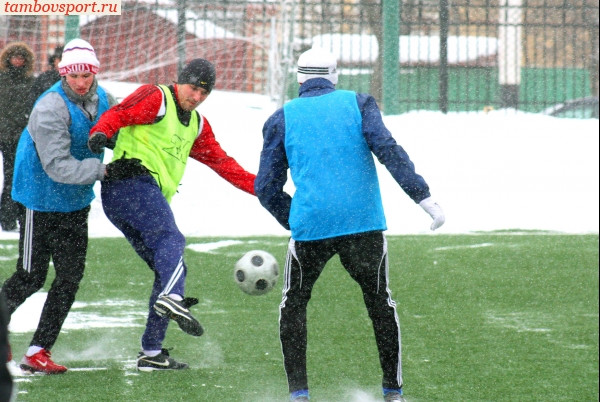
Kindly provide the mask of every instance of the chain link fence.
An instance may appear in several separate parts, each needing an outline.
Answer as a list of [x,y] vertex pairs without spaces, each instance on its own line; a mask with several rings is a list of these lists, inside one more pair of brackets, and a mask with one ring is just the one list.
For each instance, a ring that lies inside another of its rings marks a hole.
[[[79,16],[79,35],[94,45],[102,65],[99,78],[135,82],[161,83],[174,81],[181,60],[203,57],[215,62],[218,72],[217,89],[267,94],[280,103],[297,95],[294,63],[301,52],[315,45],[330,49],[338,59],[340,77],[338,87],[372,94],[380,101],[382,97],[382,0],[211,0],[201,1],[181,0],[187,3],[122,2],[122,16]],[[566,100],[598,96],[598,0],[401,0],[400,15],[399,60],[400,88],[397,95],[402,113],[413,110],[477,111],[508,107],[536,113]],[[44,68],[47,55],[56,44],[64,41],[64,24],[58,16],[0,16],[0,46],[17,39],[30,43],[38,58],[38,72]]]

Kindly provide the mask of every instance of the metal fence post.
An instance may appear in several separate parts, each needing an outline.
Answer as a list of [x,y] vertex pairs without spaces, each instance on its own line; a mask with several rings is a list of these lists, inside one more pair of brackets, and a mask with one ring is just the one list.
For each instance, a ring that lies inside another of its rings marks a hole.
[[399,20],[400,10],[400,4],[399,0],[383,0],[382,12],[383,16],[383,44],[379,47],[383,53],[383,77],[382,81],[383,85],[383,110],[386,115],[400,114],[400,102],[399,97],[400,81],[399,58],[399,42],[400,24]]
[[178,73],[181,73],[186,64],[186,6],[187,8],[186,0],[178,0],[177,3],[178,20],[177,23],[177,37],[178,65]]
[[65,44],[72,40],[80,37],[79,20],[79,15],[70,15],[65,17]]
[[440,29],[440,53],[439,68],[439,91],[438,98],[439,108],[445,115],[448,111],[448,42],[449,20],[449,7],[448,0],[440,0],[439,7]]
[[[291,68],[295,63],[294,56],[294,42],[296,26],[296,0],[285,0],[282,6],[283,15],[282,20],[283,39],[281,45],[281,68],[283,69],[283,73],[280,91],[280,96],[276,101],[277,108],[281,108],[285,102],[289,83],[291,78],[289,73]],[[288,2],[290,10],[288,10]]]
[[498,50],[499,83],[500,87],[500,99],[502,108],[518,108],[519,104],[519,97],[521,78],[522,51],[521,47],[522,37],[522,0],[501,0],[500,5],[498,36],[499,45]]

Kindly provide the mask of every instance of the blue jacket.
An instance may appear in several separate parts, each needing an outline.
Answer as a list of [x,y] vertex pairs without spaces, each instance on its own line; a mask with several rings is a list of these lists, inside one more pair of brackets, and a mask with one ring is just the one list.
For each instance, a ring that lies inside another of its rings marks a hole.
[[[255,191],[261,203],[278,221],[286,229],[290,229],[289,221],[293,198],[282,190],[287,180],[287,171],[290,166],[286,149],[286,125],[284,108],[276,111],[266,122],[263,128],[263,136],[264,140],[259,169],[255,182]],[[357,105],[361,120],[361,132],[370,150],[388,170],[406,193],[417,203],[430,196],[428,185],[422,177],[415,172],[414,164],[410,161],[409,157],[402,147],[398,145],[383,123],[381,114],[373,97],[366,94],[355,94]],[[300,88],[299,92],[300,98],[314,97],[329,94],[335,91],[335,87],[327,79],[317,78],[306,81]],[[328,113],[333,114],[343,113],[335,103],[327,104]],[[303,222],[303,224],[314,227],[322,224],[322,222]],[[347,191],[353,191],[353,183],[348,181]],[[311,109],[306,109],[305,116],[311,116]],[[340,233],[329,237],[333,237],[351,233]],[[331,229],[330,233],[335,233],[335,229]],[[311,149],[309,144],[305,149]]]

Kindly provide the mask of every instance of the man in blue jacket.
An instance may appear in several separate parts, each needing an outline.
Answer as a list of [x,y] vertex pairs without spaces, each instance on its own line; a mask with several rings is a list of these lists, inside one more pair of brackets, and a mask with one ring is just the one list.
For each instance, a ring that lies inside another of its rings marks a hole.
[[[259,170],[255,183],[255,191],[261,203],[291,234],[286,262],[283,298],[280,308],[280,336],[291,401],[309,401],[309,392],[306,365],[307,334],[306,311],[313,287],[329,259],[338,253],[342,265],[361,287],[369,316],[372,321],[383,374],[383,395],[386,402],[404,401],[402,394],[401,350],[399,321],[388,285],[387,243],[383,231],[387,230],[373,154],[385,166],[404,191],[433,218],[432,231],[445,222],[443,211],[431,197],[427,182],[418,174],[404,149],[398,145],[383,123],[381,115],[373,96],[334,89],[337,82],[337,64],[333,55],[323,49],[313,48],[302,54],[298,61],[299,96],[274,113],[266,122],[263,129],[264,141]],[[283,191],[289,168],[296,190],[293,198]]]

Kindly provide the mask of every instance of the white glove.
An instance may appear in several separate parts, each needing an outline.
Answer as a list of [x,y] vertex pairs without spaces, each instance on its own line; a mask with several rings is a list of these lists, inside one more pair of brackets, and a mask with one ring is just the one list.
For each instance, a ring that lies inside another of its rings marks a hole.
[[433,222],[430,227],[431,230],[434,231],[445,223],[445,216],[443,211],[437,203],[432,197],[428,197],[420,202],[419,205],[433,218]]

